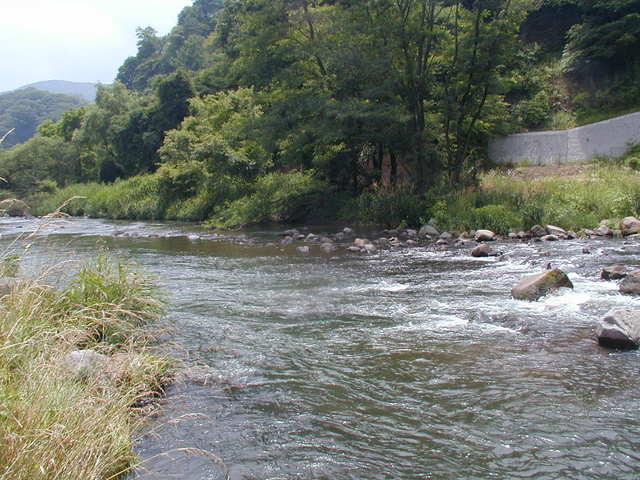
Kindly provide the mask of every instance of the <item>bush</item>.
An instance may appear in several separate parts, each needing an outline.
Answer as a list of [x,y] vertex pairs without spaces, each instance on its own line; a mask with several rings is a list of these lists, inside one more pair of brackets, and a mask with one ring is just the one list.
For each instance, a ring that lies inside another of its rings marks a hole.
[[344,219],[357,220],[366,223],[372,223],[388,227],[396,227],[400,225],[411,226],[419,226],[426,209],[425,200],[408,189],[400,187],[386,187],[373,191],[365,192],[348,202],[341,210],[340,217]]
[[290,172],[288,173],[272,173],[258,178],[254,186],[254,192],[229,203],[215,214],[211,221],[214,226],[226,228],[268,222],[292,222],[301,221],[313,214],[323,204],[328,188],[327,184],[315,178],[313,172]]

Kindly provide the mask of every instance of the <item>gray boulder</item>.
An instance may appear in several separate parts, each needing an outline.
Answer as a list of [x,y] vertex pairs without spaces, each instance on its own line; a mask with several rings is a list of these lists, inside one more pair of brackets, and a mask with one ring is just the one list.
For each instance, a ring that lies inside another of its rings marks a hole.
[[355,246],[360,247],[365,247],[365,245],[371,243],[368,239],[364,238],[356,238],[353,243],[354,243]]
[[291,236],[287,236],[283,238],[280,243],[282,246],[286,246],[290,244],[294,241],[292,237]]
[[310,247],[308,246],[297,246],[296,249],[298,253],[307,254],[310,252]]
[[5,211],[6,215],[13,217],[20,217],[31,216],[30,208],[28,206],[25,202],[20,200],[11,198],[6,200],[0,201],[0,210]]
[[546,231],[551,235],[559,236],[563,236],[567,235],[567,232],[563,229],[559,227],[552,225],[546,225]]
[[597,327],[596,334],[599,344],[606,347],[625,349],[634,349],[638,348],[640,340],[640,310],[631,308],[621,308],[610,311],[606,315],[600,322]]
[[613,230],[607,226],[605,225],[601,225],[593,232],[598,236],[613,236],[614,234]]
[[67,354],[64,359],[65,366],[70,375],[78,379],[84,379],[101,376],[109,359],[107,356],[90,349],[73,351]]
[[482,243],[476,247],[471,251],[471,255],[474,257],[488,257],[491,252],[491,248],[488,244]]
[[558,241],[559,239],[559,237],[555,235],[551,234],[549,234],[541,237],[539,238],[543,241]]
[[513,298],[523,300],[534,301],[560,288],[573,288],[573,284],[562,270],[558,269],[552,269],[544,272],[524,277],[518,284],[513,287],[511,293]]
[[606,280],[613,280],[622,279],[626,277],[630,270],[626,266],[622,265],[614,265],[603,268],[601,275],[601,279]]
[[321,250],[325,252],[326,253],[330,253],[336,250],[336,246],[332,243],[326,242],[327,243],[322,243],[320,246]]
[[489,230],[477,230],[475,233],[474,239],[479,242],[492,241],[496,240],[496,234],[493,232]]
[[620,293],[627,294],[640,295],[640,270],[636,270],[629,272],[620,284],[619,289]]
[[534,225],[530,230],[534,237],[542,237],[548,234],[547,230],[543,227],[539,225]]
[[640,233],[640,220],[633,216],[629,216],[620,221],[620,229],[625,237],[626,236]]
[[440,233],[436,228],[431,225],[428,224],[421,227],[418,233],[419,237],[424,237],[428,236],[435,237],[439,237]]

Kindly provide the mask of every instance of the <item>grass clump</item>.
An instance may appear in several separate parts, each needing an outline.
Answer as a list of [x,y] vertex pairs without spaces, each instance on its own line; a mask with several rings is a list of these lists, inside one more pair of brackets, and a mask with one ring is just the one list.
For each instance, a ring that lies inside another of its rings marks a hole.
[[[9,480],[28,479],[105,479],[127,469],[134,459],[132,434],[141,426],[142,416],[135,412],[167,381],[170,364],[168,359],[153,353],[143,327],[157,318],[161,308],[148,282],[123,265],[112,265],[102,256],[95,265],[82,269],[67,289],[59,290],[33,282],[15,280],[0,298],[0,444],[0,478]],[[68,353],[80,349],[90,349],[103,355],[104,363],[89,375],[76,375],[69,367]]]

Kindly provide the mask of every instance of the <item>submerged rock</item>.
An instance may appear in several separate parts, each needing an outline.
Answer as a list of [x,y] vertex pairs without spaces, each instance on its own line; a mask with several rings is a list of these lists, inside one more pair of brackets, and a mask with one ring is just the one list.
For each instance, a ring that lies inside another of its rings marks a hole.
[[614,265],[603,268],[601,275],[601,279],[606,280],[611,280],[622,279],[626,277],[630,270],[626,266],[622,265]]
[[596,334],[599,344],[605,347],[627,349],[634,349],[638,348],[640,341],[640,310],[629,308],[622,308],[610,311],[606,315],[600,322],[597,327]]
[[0,201],[0,210],[5,211],[8,216],[13,217],[20,217],[31,216],[31,212],[29,207],[24,201],[12,198]]
[[620,221],[620,228],[622,235],[626,236],[640,233],[640,220],[633,216],[629,216]]
[[629,294],[640,295],[640,270],[635,270],[628,273],[627,274],[620,284],[619,291],[624,294]]
[[535,301],[551,292],[563,287],[568,288],[573,288],[573,284],[562,270],[558,269],[552,269],[544,272],[524,277],[517,285],[513,287],[511,293],[513,298],[521,300]]
[[326,242],[327,243],[322,243],[320,246],[321,250],[322,250],[327,253],[330,253],[336,250],[336,246],[332,243]]

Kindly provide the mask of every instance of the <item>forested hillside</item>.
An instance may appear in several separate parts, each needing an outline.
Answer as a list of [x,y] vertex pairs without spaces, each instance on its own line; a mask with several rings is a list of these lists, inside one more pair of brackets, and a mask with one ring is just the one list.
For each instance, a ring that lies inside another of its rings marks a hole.
[[82,99],[61,94],[55,94],[31,88],[0,94],[0,136],[4,134],[11,129],[15,129],[5,140],[2,147],[9,147],[28,140],[35,134],[37,126],[46,120],[59,121],[64,112],[74,109],[86,104]]
[[[4,187],[20,194],[31,194],[76,182],[118,182],[108,187],[92,183],[82,187],[91,199],[71,212],[132,218],[168,218],[211,221],[214,225],[227,226],[271,220],[294,221],[310,215],[351,215],[364,220],[417,222],[437,193],[472,184],[487,162],[485,150],[488,138],[508,132],[574,125],[594,115],[640,106],[640,0],[251,0],[197,0],[180,14],[176,28],[162,38],[150,27],[138,29],[138,54],[125,60],[113,85],[99,87],[95,105],[66,114],[60,122],[43,126],[38,137],[0,157],[0,175],[9,181]],[[14,170],[31,162],[49,165],[26,176]]]
[[73,96],[78,96],[89,102],[94,102],[97,90],[97,84],[85,82],[76,82],[60,80],[46,80],[27,85],[21,88],[34,88],[53,93],[60,93]]

